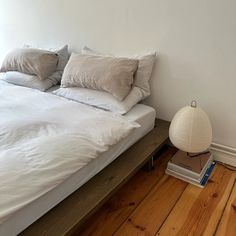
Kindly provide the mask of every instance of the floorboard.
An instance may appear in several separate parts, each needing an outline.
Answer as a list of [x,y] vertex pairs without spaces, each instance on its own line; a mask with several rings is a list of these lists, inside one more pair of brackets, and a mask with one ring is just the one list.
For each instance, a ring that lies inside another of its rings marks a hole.
[[234,187],[233,187],[231,195],[225,209],[223,216],[216,233],[216,236],[229,235],[229,236],[234,235],[236,235],[236,182],[234,182]]
[[165,146],[162,152],[159,156],[159,160],[157,160],[155,164],[159,167],[149,172],[141,170],[133,177],[128,181],[126,185],[117,192],[108,202],[104,204],[102,208],[91,217],[87,222],[82,230],[79,235],[85,236],[88,235],[104,236],[105,235],[112,235],[128,217],[140,203],[148,194],[152,189],[164,175],[166,166],[169,159],[173,156],[176,151],[176,149]]
[[97,212],[87,221],[82,232],[77,232],[76,235],[111,236],[109,235],[122,236],[144,235],[151,236],[158,235],[167,236],[176,235],[180,236],[191,235],[204,235],[209,236],[213,235],[222,236],[232,236],[236,235],[236,171],[232,171],[221,165],[217,164],[214,172],[206,187],[203,189],[186,183],[173,177],[163,174],[168,161],[177,150],[170,147],[165,147],[161,154],[160,158],[156,163],[156,167],[153,171],[149,172],[141,170],[132,178]]
[[172,177],[165,175],[145,199],[130,216],[124,224],[120,228],[115,234],[115,236],[136,235],[154,235],[160,227],[166,218],[169,214],[183,192],[187,185],[186,183],[182,181]]
[[165,222],[161,228],[156,235],[179,235],[183,236],[188,235],[213,235],[221,217],[221,215],[234,183],[235,179],[233,172],[229,171],[222,166],[216,166],[216,169],[211,179],[206,188],[202,189],[193,185],[189,185],[184,192],[178,202]]

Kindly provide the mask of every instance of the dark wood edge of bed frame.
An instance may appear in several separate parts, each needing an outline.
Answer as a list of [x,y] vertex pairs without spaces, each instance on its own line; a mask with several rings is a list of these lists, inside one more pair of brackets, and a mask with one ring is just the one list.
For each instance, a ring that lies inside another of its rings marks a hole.
[[34,236],[39,235],[51,235],[55,236],[60,235],[74,235],[81,227],[86,220],[90,216],[115,192],[132,176],[146,163],[150,160],[150,158],[168,142],[168,136],[169,122],[157,119],[156,121],[155,128],[136,143],[100,172],[72,194],[31,225],[19,235],[30,235]]

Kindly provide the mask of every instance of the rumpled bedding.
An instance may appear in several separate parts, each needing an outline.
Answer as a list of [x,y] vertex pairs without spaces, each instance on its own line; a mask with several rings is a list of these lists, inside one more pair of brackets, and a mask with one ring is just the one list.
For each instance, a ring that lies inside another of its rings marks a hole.
[[0,224],[15,212],[57,186],[77,171],[104,152],[124,138],[138,126],[136,123],[127,120],[123,117],[99,109],[62,98],[55,95],[44,93],[36,90],[9,84],[0,80]]

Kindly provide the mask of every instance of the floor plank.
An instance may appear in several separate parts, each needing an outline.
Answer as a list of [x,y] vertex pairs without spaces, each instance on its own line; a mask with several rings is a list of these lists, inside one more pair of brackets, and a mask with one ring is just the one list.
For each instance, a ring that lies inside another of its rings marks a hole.
[[173,235],[185,236],[186,235],[207,235],[205,236],[213,235],[218,224],[225,206],[227,200],[231,192],[235,179],[234,172],[227,169],[222,166],[217,165],[214,173],[211,179],[205,188],[201,189],[193,185],[189,185],[184,192],[176,205],[173,210],[170,214],[161,228],[156,235],[170,236]]
[[236,183],[235,181],[233,189],[228,202],[225,210],[221,221],[219,225],[218,229],[216,233],[216,236],[229,235],[229,236],[234,235],[236,235]]
[[167,162],[176,150],[166,146],[162,154],[156,169],[150,172],[140,171],[131,179],[96,213],[89,219],[84,230],[76,235],[111,236],[109,235],[122,236],[144,235],[151,236],[158,235],[167,236],[176,235],[180,236],[191,235],[202,235],[209,236],[213,235],[220,236],[236,235],[236,172],[217,164],[214,172],[206,187],[202,189],[186,183],[182,181],[164,174]]
[[178,200],[187,185],[187,183],[172,177],[165,175],[140,205],[136,209],[131,215],[128,219],[114,235],[118,236],[141,235],[154,235],[160,227]]
[[132,178],[127,182],[125,186],[118,191],[106,204],[87,221],[83,230],[78,234],[83,236],[90,235],[102,236],[107,235],[112,235],[118,228],[128,217],[162,177],[164,174],[167,163],[169,159],[173,156],[176,151],[176,149],[166,146],[163,150],[158,161],[156,163],[157,168],[152,171],[148,172],[141,170]]

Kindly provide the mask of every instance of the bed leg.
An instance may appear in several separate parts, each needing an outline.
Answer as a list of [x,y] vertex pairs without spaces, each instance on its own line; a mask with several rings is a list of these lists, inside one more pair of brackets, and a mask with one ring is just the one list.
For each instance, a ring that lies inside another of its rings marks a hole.
[[151,156],[147,163],[145,167],[146,171],[150,171],[154,169],[154,158],[155,157]]

